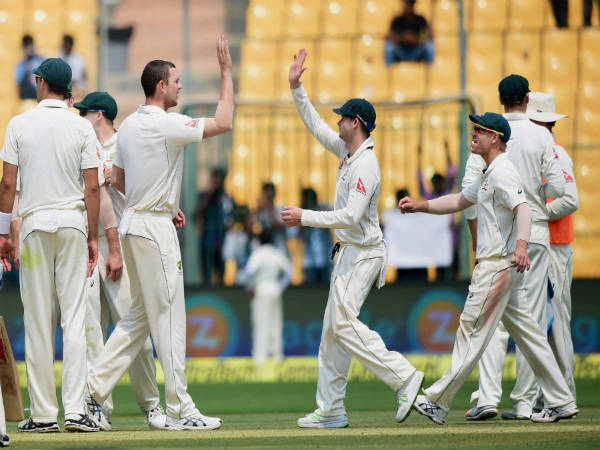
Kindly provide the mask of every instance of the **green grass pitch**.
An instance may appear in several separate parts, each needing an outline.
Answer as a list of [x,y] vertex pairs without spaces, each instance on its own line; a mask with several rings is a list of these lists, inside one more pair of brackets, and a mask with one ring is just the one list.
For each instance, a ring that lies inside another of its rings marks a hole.
[[[326,449],[330,448],[357,449],[429,448],[442,449],[475,448],[502,449],[583,449],[600,448],[600,399],[597,380],[579,380],[577,384],[580,413],[577,418],[552,424],[535,424],[528,421],[508,422],[498,418],[484,422],[465,422],[464,413],[468,406],[468,398],[476,383],[468,382],[457,395],[446,425],[440,427],[413,411],[404,424],[395,423],[396,396],[382,383],[371,381],[349,382],[346,403],[350,424],[350,428],[330,430],[310,430],[297,428],[295,419],[314,409],[316,383],[252,383],[191,385],[189,390],[201,412],[222,417],[225,423],[220,430],[201,432],[189,431],[183,432],[149,431],[136,404],[130,386],[118,386],[114,393],[115,412],[112,420],[114,431],[97,433],[20,434],[16,432],[16,423],[8,424],[12,448],[167,448],[270,449]],[[511,406],[508,397],[513,381],[504,383],[504,398],[500,408]],[[432,380],[427,380],[423,386],[428,386]]]

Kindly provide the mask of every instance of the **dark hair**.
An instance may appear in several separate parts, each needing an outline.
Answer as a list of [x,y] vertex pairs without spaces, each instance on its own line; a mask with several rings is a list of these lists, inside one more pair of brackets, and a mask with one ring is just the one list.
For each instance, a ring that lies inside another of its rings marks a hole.
[[67,87],[60,87],[48,82],[48,81],[44,79],[44,80],[48,86],[49,91],[54,94],[61,96],[62,96],[63,99],[69,99],[71,96]]
[[399,202],[402,198],[407,197],[409,196],[409,192],[407,188],[403,188],[396,191],[396,201]]
[[518,98],[521,96],[512,95],[504,96],[500,96],[500,100],[501,104],[509,107],[512,106],[521,105],[527,97],[528,93],[523,96],[524,97]]
[[161,60],[153,60],[146,64],[146,65],[141,76],[141,83],[146,97],[152,97],[155,93],[157,84],[161,81],[168,83],[170,68],[175,68],[176,66],[172,62]]
[[74,40],[72,36],[67,34],[63,36],[63,42],[68,44],[72,46],[74,45]]
[[27,34],[25,34],[22,39],[22,46],[24,47],[28,45],[32,45],[34,42],[33,38],[31,35]]
[[273,235],[270,231],[266,230],[264,230],[259,234],[258,238],[261,245],[269,244],[273,242]]
[[434,174],[431,179],[433,185],[434,184],[438,183],[442,183],[445,181],[445,177],[442,175],[438,173],[434,173]]
[[276,188],[274,183],[270,182],[264,182],[262,186],[262,191],[269,190],[275,195],[276,191]]

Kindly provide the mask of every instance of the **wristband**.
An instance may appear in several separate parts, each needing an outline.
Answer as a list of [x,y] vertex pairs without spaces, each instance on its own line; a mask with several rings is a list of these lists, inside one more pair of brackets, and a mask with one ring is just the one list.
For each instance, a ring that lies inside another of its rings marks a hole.
[[4,235],[5,234],[9,234],[10,229],[10,225],[12,218],[12,213],[4,213],[0,212],[0,234]]

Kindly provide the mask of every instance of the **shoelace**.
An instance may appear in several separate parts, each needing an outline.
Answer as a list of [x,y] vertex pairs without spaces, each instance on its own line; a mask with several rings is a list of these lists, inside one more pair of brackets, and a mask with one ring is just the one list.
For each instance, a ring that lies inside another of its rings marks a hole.
[[545,408],[543,413],[543,417],[551,417],[557,414],[559,414],[559,412],[557,408]]
[[419,405],[421,407],[429,414],[433,414],[435,415],[441,408],[435,404],[433,403],[428,402],[424,402]]

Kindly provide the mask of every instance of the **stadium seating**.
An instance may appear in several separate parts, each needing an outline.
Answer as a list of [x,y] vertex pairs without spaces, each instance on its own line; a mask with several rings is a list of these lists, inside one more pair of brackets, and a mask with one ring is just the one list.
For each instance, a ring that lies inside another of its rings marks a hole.
[[432,26],[436,34],[456,34],[458,31],[459,18],[458,17],[458,2],[454,0],[439,0],[435,2],[432,14]]
[[242,59],[240,71],[240,98],[243,100],[272,100],[275,96],[275,77],[276,45],[274,42],[255,40],[257,41],[245,40],[242,46]]
[[283,9],[283,27],[284,35],[291,38],[301,38],[314,39],[320,34],[320,13],[321,9],[319,0],[291,0],[285,2],[285,6]]
[[354,58],[360,63],[384,63],[384,39],[367,34],[366,34],[359,37],[354,40]]
[[545,20],[549,2],[546,0],[509,0],[508,5],[508,28],[512,30],[525,30],[540,31],[545,25]]
[[317,74],[317,96],[320,101],[324,103],[342,101],[350,97],[351,91],[351,78],[353,70],[353,62],[350,56],[352,52],[352,43],[348,40],[327,39],[319,42],[317,46],[318,64],[316,68]]
[[393,65],[390,69],[391,73],[390,82],[390,91],[389,96],[393,101],[400,102],[419,99],[426,97],[427,93],[427,86],[426,81],[427,73],[425,63],[404,63]]
[[388,90],[388,83],[389,69],[382,63],[360,62],[353,72],[354,76],[352,95],[354,97],[366,98],[373,102],[377,102],[388,101],[390,97]]
[[580,39],[581,75],[581,79],[600,82],[600,29],[584,29],[580,33]]
[[460,93],[460,64],[459,41],[457,36],[445,35],[437,36],[435,43],[436,47],[436,55],[434,61],[429,70],[429,96],[434,97],[441,97],[457,95]]
[[531,89],[535,91],[541,89],[540,59],[541,47],[541,39],[538,32],[530,31],[512,31],[505,34],[504,51],[504,57],[505,75],[516,73],[525,76],[529,81]]
[[358,30],[358,21],[357,19],[359,0],[328,0],[322,4],[323,12],[323,25],[322,30],[324,35],[330,37],[352,37],[356,35]]
[[282,34],[283,0],[251,0],[246,15],[246,23],[247,37],[255,39],[278,39]]
[[360,34],[369,34],[375,36],[384,37],[388,32],[390,24],[393,19],[399,12],[399,3],[395,0],[361,0],[359,8],[360,10],[358,26]]
[[316,53],[316,48],[313,41],[299,40],[294,39],[281,42],[278,46],[275,70],[275,77],[276,81],[275,92],[275,99],[282,101],[291,101],[291,97],[289,83],[289,67],[293,60],[293,56],[297,54],[300,48],[305,48],[307,52],[307,60],[306,65],[309,69],[302,76],[302,82],[311,97],[316,95],[314,87],[315,66],[318,62],[318,57]]
[[479,33],[473,32],[469,34],[467,45],[467,79],[468,93],[474,95],[481,111],[490,111],[497,112],[500,107],[498,99],[497,86],[497,80],[500,80],[502,76],[502,35],[499,33]]
[[467,10],[466,15],[469,19],[466,28],[471,31],[481,32],[504,31],[507,25],[507,0],[471,0],[465,2]]

